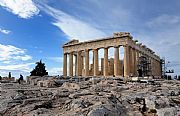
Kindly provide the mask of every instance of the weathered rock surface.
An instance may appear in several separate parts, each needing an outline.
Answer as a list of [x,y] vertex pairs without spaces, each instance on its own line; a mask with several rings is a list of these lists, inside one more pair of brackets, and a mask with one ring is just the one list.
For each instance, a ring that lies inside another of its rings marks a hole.
[[145,115],[150,116],[176,116],[180,115],[180,82],[176,81],[164,81],[166,80],[159,81],[155,81],[155,83],[133,83],[131,82],[125,83],[119,79],[102,79],[104,78],[98,79],[94,78],[92,79],[85,80],[81,79],[80,81],[74,80],[69,82],[65,81],[60,87],[49,88],[37,86],[28,85],[20,85],[16,83],[1,83],[0,110],[0,115],[7,116],[70,116],[141,116]]

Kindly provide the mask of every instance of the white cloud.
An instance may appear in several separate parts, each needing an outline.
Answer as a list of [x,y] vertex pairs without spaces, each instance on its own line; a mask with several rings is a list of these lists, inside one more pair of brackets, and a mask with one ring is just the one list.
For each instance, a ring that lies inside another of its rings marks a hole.
[[8,73],[11,72],[12,76],[13,77],[14,77],[18,78],[21,73],[23,76],[31,75],[30,74],[31,69],[32,71],[31,66],[32,65],[35,63],[21,63],[23,64],[19,64],[7,65],[2,65],[4,66],[0,65],[0,76],[6,77],[7,75],[8,77]]
[[5,70],[3,71],[7,70],[10,71],[8,70],[13,71],[17,71],[30,72],[30,65],[33,65],[35,63],[28,63],[24,64],[18,64],[12,65],[0,66],[0,70]]
[[39,10],[35,5],[32,0],[0,0],[0,5],[10,12],[11,12],[16,15],[17,15],[21,18],[27,19],[32,17],[33,16],[38,14],[39,12]]
[[32,57],[26,53],[27,51],[26,49],[22,49],[11,45],[6,45],[0,44],[0,76],[7,76],[8,72],[12,72],[13,76],[17,77],[20,74],[29,75],[29,72],[32,70],[30,66],[35,63],[28,63],[26,62],[32,59]]
[[50,57],[47,59],[53,60],[53,61],[62,63],[63,61],[63,57]]
[[51,23],[61,29],[69,38],[70,39],[75,38],[80,40],[81,41],[82,41],[94,38],[99,38],[99,37],[101,38],[105,36],[105,33],[88,24],[89,23],[86,23],[68,14],[60,10],[58,10],[49,6],[44,4],[45,5],[39,5],[40,8],[55,19],[55,22]]
[[32,59],[32,57],[26,54],[26,50],[24,49],[18,48],[14,46],[10,45],[6,45],[0,44],[0,61],[4,61],[19,60],[26,61]]
[[0,28],[0,32],[4,34],[9,34],[11,31],[3,29]]
[[180,16],[172,15],[162,14],[164,15],[161,15],[150,20],[147,24],[149,27],[157,27],[166,26],[170,26],[180,23]]
[[23,55],[25,56],[17,56],[13,57],[13,59],[17,60],[28,61],[26,60],[31,60],[32,58],[32,57],[28,55]]
[[56,68],[52,68],[48,70],[47,70],[50,76],[51,75],[62,75],[63,73],[63,68],[59,68],[55,67]]

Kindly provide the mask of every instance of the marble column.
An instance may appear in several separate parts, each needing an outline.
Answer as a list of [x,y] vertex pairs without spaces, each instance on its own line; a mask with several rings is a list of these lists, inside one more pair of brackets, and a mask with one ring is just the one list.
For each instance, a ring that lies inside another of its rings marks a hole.
[[149,72],[150,76],[152,76],[152,70],[151,59],[151,55],[149,58],[149,68],[150,72],[149,70],[150,74]]
[[157,63],[158,65],[157,61],[158,60],[155,61],[156,65],[156,76],[158,76],[158,68]]
[[63,75],[66,76],[67,76],[67,55],[68,54],[64,53],[64,57],[63,60],[64,58],[63,67]]
[[154,76],[156,76],[156,70],[155,59],[153,59],[153,68]]
[[72,77],[73,75],[73,52],[69,53],[69,76]]
[[89,50],[85,50],[85,76],[89,76]]
[[81,65],[80,74],[83,75],[82,72],[84,69],[84,55],[81,54]]
[[94,49],[93,51],[94,63],[94,76],[97,76],[98,74],[98,70],[99,72],[98,67],[98,49]]
[[154,65],[154,58],[152,58],[151,60],[152,64],[151,62],[152,66],[152,75],[155,76],[154,68],[155,70]]
[[79,51],[77,51],[77,68],[76,72],[77,76],[80,76],[81,64],[81,52]]
[[135,69],[136,72],[135,73],[136,76],[138,76],[138,71],[137,73],[139,62],[139,52],[140,51],[136,50],[136,56]]
[[117,76],[119,75],[118,64],[119,66],[119,47],[117,46],[115,47],[114,48],[114,75]]
[[133,47],[131,50],[132,54],[131,52],[132,55],[131,62],[132,60],[131,64],[132,62],[131,69],[132,69],[131,72],[134,77],[135,73],[135,59],[136,57],[135,53],[135,49]]
[[124,46],[124,76],[127,77],[128,77],[130,72],[129,59],[129,46]]
[[161,69],[162,67],[161,68],[161,63],[162,62],[158,61],[159,67],[159,74],[161,78],[162,74]]
[[75,56],[75,77],[77,74],[77,54],[73,56]]
[[137,56],[136,51],[138,50],[134,49],[134,76],[137,76],[137,57],[136,54]]
[[129,47],[129,67],[130,75],[134,74],[133,73],[133,51],[131,47]]
[[104,66],[103,70],[104,68],[104,73],[103,74],[104,76],[108,76],[108,48],[104,48]]

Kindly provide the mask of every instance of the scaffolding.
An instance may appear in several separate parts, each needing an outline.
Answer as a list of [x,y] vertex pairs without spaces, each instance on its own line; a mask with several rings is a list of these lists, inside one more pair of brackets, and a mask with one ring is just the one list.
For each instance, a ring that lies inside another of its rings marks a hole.
[[148,58],[144,56],[140,56],[142,57],[139,57],[138,64],[138,71],[141,71],[142,73],[142,74],[138,76],[144,76],[142,77],[147,76],[148,76],[152,75],[152,71],[151,66],[152,68],[151,64],[151,60]]

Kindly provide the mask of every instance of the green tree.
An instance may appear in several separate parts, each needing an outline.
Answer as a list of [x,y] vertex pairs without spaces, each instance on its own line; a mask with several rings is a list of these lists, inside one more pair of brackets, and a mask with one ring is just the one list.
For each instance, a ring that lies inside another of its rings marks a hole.
[[2,80],[2,77],[0,75],[0,80]]
[[48,73],[45,68],[45,64],[41,62],[43,61],[39,60],[41,61],[35,63],[37,64],[35,68],[36,69],[33,69],[30,73],[32,74],[29,76],[41,76],[48,75]]

